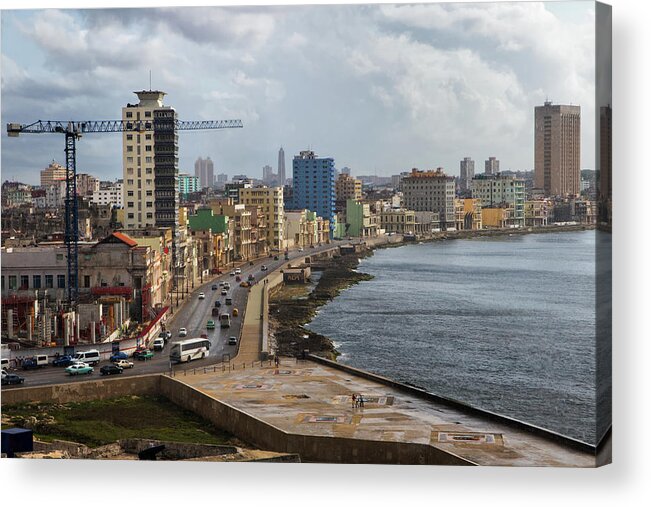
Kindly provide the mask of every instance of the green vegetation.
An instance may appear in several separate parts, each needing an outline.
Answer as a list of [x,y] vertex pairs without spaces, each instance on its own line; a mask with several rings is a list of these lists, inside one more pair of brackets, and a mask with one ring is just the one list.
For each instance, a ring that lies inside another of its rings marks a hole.
[[163,397],[145,396],[129,396],[118,398],[66,404],[30,404],[2,406],[2,427],[6,428],[14,426],[32,428],[36,438],[43,441],[62,440],[77,442],[92,447],[104,445],[126,438],[142,438],[181,442],[222,445],[233,443],[234,436],[218,429],[192,412],[182,409]]

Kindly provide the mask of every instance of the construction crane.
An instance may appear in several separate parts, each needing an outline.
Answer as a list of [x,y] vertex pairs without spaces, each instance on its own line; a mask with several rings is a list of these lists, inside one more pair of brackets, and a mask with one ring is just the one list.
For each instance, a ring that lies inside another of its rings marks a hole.
[[64,238],[67,250],[67,269],[68,273],[67,296],[67,305],[70,310],[76,310],[78,299],[79,284],[78,275],[78,242],[79,238],[78,221],[78,208],[76,182],[76,141],[81,138],[82,134],[101,133],[136,132],[154,131],[154,132],[222,129],[243,127],[242,120],[190,121],[171,120],[168,118],[154,119],[149,121],[113,120],[68,121],[49,121],[39,120],[30,124],[7,123],[7,132],[9,137],[17,137],[21,134],[35,134],[52,133],[65,135],[66,172],[65,220],[65,233]]

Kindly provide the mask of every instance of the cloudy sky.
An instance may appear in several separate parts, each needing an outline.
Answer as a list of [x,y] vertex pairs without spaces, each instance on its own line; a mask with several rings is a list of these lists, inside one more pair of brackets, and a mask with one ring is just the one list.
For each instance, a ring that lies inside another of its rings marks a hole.
[[[289,168],[293,154],[309,147],[320,156],[334,157],[337,167],[350,166],[354,174],[390,175],[416,167],[423,169],[442,166],[449,174],[459,174],[459,160],[468,155],[476,161],[476,171],[483,171],[483,161],[490,156],[499,157],[502,169],[533,169],[533,109],[548,97],[555,102],[582,106],[582,168],[594,168],[594,2],[587,1],[557,3],[409,4],[258,7],[215,7],[99,10],[18,10],[2,12],[2,178],[38,184],[40,171],[53,159],[64,163],[64,137],[50,134],[6,138],[5,122],[30,123],[38,119],[119,119],[124,105],[138,101],[132,91],[148,89],[151,69],[152,88],[166,91],[166,104],[175,107],[180,119],[242,119],[245,129],[180,133],[180,171],[192,173],[197,156],[212,156],[218,172],[261,177],[261,167],[267,163],[276,168],[278,147],[284,146]],[[120,134],[88,134],[78,143],[78,169],[110,180],[122,176]]]

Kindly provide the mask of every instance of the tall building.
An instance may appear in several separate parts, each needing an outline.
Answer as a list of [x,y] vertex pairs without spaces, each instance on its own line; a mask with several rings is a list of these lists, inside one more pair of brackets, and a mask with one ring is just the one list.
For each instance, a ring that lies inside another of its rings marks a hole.
[[217,182],[220,183],[226,183],[228,180],[228,175],[223,173],[217,175]]
[[211,187],[213,186],[215,181],[214,176],[214,165],[212,160],[208,156],[205,160],[200,157],[195,161],[195,175],[198,179],[199,183],[201,189]]
[[201,190],[201,187],[199,187],[199,180],[197,176],[193,176],[188,174],[179,174],[179,193],[184,196],[186,196],[189,194],[197,192]]
[[351,170],[350,168],[346,166],[347,167],[343,167],[340,172],[342,173],[340,174],[345,174],[350,176],[351,174]]
[[49,165],[49,166],[40,172],[40,183],[42,187],[45,187],[56,184],[58,181],[66,179],[66,168],[62,166],[53,160]]
[[239,203],[246,205],[255,205],[261,207],[264,214],[267,227],[267,243],[269,248],[282,250],[285,246],[284,225],[284,210],[283,191],[282,187],[264,187],[246,188],[246,187],[239,190]]
[[466,191],[470,190],[472,178],[474,177],[475,171],[475,162],[469,157],[464,157],[464,159],[460,161],[460,184],[461,190]]
[[580,106],[562,105],[553,105],[551,101],[546,101],[543,106],[535,106],[535,187],[543,190],[545,196],[556,196],[577,195],[581,192],[580,181]]
[[135,92],[139,99],[139,104],[129,104],[122,108],[122,119],[127,122],[144,122],[153,124],[154,130],[128,130],[123,133],[123,201],[125,208],[124,229],[155,227],[171,227],[175,230],[178,225],[179,196],[178,191],[178,136],[174,123],[177,118],[176,111],[169,106],[163,106],[163,98],[166,93],[161,91],[143,91]]
[[264,183],[268,185],[272,183],[275,177],[275,174],[273,173],[273,169],[270,165],[265,165],[262,169],[262,179]]
[[362,184],[361,180],[352,177],[342,172],[337,179],[335,183],[336,199],[336,211],[339,212],[346,210],[347,206],[347,201],[352,199],[353,200],[358,201],[362,199]]
[[496,159],[496,157],[489,157],[489,159],[485,161],[485,174],[490,175],[494,175],[500,172],[499,165],[499,160]]
[[315,212],[324,219],[328,220],[331,233],[334,229],[335,219],[335,169],[334,158],[317,158],[313,151],[306,150],[293,157],[293,200],[292,205],[294,209],[308,209]]
[[489,208],[502,208],[511,210],[509,217],[509,224],[521,227],[525,226],[525,200],[526,196],[524,179],[507,176],[501,174],[491,175],[481,174],[474,177],[471,182],[472,192],[472,198],[480,201],[482,209]]
[[285,157],[284,150],[282,147],[279,149],[278,160],[278,183],[281,187],[285,185],[286,181]]
[[454,177],[446,175],[440,167],[434,171],[421,171],[413,168],[411,173],[403,178],[401,184],[405,208],[416,211],[428,211],[438,213],[442,228],[455,228],[455,208],[454,204],[455,192],[455,184]]

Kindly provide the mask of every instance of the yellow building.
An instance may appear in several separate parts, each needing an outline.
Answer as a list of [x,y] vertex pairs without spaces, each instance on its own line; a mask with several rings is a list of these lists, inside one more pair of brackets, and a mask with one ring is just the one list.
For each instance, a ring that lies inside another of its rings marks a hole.
[[254,188],[243,188],[239,189],[239,203],[246,205],[255,205],[261,207],[264,215],[266,226],[267,243],[270,249],[274,249],[281,250],[285,248],[285,226],[283,189],[280,187],[256,187]]
[[481,208],[481,217],[483,228],[504,228],[508,226],[509,221],[511,214],[508,208]]
[[470,199],[472,198],[459,199],[455,198],[455,214],[456,230],[477,230],[482,228],[482,208],[480,199]]

